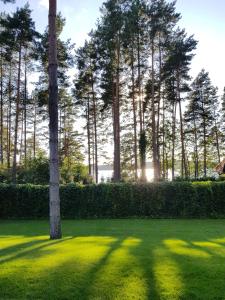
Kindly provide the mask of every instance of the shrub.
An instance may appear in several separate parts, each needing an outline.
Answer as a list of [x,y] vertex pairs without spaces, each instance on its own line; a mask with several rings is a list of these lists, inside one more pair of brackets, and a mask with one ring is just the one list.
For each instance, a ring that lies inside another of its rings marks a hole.
[[[161,183],[135,184],[127,183],[113,184],[85,185],[72,184],[60,186],[61,210],[62,218],[115,218],[138,217],[165,218],[219,218],[225,217],[225,182],[163,182]],[[29,185],[29,184],[16,186],[5,184],[0,184],[0,218],[48,218],[48,186]]]

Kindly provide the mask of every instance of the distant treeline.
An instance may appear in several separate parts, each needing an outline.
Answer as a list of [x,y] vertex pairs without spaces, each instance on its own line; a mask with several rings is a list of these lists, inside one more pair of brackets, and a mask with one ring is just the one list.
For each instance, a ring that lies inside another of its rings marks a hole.
[[[190,66],[198,43],[193,36],[189,36],[184,29],[179,28],[180,15],[176,10],[175,2],[160,0],[106,0],[101,9],[101,15],[84,46],[77,49],[69,40],[63,42],[59,37],[65,25],[65,20],[59,12],[57,19],[59,103],[59,149],[61,178],[63,183],[81,181],[77,175],[77,165],[86,172],[84,176],[89,183],[92,176],[95,182],[99,182],[98,165],[104,163],[113,164],[114,174],[113,181],[146,181],[146,161],[152,160],[155,180],[167,180],[171,172],[173,180],[178,174],[183,178],[195,178],[211,176],[210,171],[221,161],[225,154],[224,144],[225,140],[225,94],[219,97],[217,88],[212,85],[208,72],[202,69],[194,80],[189,77]],[[0,173],[14,181],[20,181],[20,171],[29,172],[32,159],[36,160],[48,147],[48,32],[37,33],[28,4],[11,14],[1,13],[0,22]],[[39,74],[39,78],[30,91],[30,79],[34,72]],[[68,71],[75,66],[76,72],[72,86]],[[108,151],[111,142],[114,146],[113,158]],[[142,168],[138,179],[138,166]]]

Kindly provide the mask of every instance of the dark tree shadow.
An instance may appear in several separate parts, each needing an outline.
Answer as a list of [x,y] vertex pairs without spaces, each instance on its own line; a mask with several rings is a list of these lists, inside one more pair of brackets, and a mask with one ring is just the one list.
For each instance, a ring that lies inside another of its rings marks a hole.
[[[22,258],[22,257],[31,255],[31,256],[35,254],[36,257],[39,258],[43,255],[45,255],[44,251],[43,253],[38,252],[38,251],[43,249],[46,247],[62,243],[73,238],[74,237],[67,237],[69,238],[64,238],[60,240],[56,240],[52,241],[44,239],[43,240],[33,241],[26,243],[23,244],[23,248],[20,247],[20,245],[11,248],[8,250],[11,252],[11,256],[8,257],[4,259],[5,258],[0,258],[0,265],[5,263],[10,262],[14,260]],[[7,251],[7,248],[5,248],[1,251]],[[42,244],[39,246],[37,245]],[[25,251],[24,249],[25,247]]]
[[14,254],[16,252],[20,251],[24,251],[26,249],[39,244],[47,241],[47,239],[40,239],[36,240],[33,240],[22,243],[17,243],[11,246],[7,246],[1,249],[0,250],[0,261],[2,261],[2,258],[5,256],[9,256],[7,255]]

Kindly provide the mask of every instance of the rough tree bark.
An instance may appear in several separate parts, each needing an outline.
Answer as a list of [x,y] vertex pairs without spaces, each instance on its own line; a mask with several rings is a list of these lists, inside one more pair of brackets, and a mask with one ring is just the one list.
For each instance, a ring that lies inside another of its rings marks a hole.
[[50,208],[50,239],[60,239],[62,235],[61,232],[60,207],[59,184],[59,165],[58,142],[58,94],[57,71],[57,49],[56,26],[56,22],[57,0],[49,0],[49,70],[48,68],[49,76],[49,119],[50,117],[49,125],[50,141],[49,139],[50,153],[50,181],[49,186]]

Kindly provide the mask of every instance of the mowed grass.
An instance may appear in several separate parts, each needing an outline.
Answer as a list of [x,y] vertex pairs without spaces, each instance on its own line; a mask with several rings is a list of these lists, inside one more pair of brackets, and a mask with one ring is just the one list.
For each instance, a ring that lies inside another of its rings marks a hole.
[[169,299],[173,300],[180,299],[192,300],[197,299],[225,299],[225,220],[94,220],[84,221],[63,221],[63,240],[50,241],[48,237],[48,221],[0,221],[0,299],[117,299],[121,300],[130,299]]

